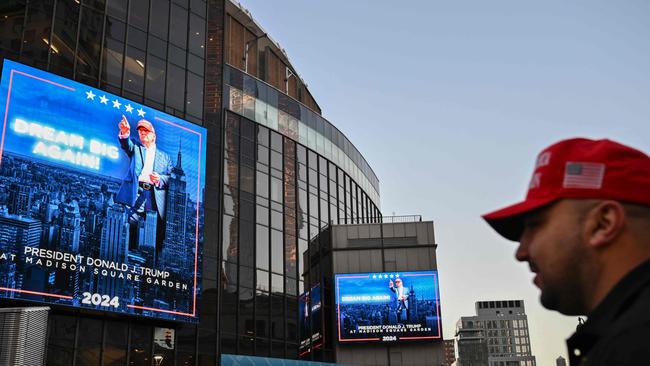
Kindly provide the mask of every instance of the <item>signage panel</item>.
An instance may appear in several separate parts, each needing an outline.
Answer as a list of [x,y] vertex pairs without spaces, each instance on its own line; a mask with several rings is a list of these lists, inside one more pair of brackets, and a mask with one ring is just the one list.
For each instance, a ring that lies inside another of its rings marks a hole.
[[203,236],[203,196],[205,181],[206,129],[136,102],[40,70],[5,59],[0,86],[2,135],[0,146],[0,297],[11,298],[192,322],[198,321],[196,305],[200,289],[200,261]]
[[335,276],[335,282],[338,336],[339,342],[395,342],[421,340],[433,341],[442,339],[438,279],[437,271],[421,271],[415,272],[364,273],[350,274],[339,274]]
[[321,290],[320,284],[312,287],[310,291],[307,291],[300,296],[299,301],[299,316],[300,334],[301,340],[299,350],[299,354],[301,357],[309,353],[314,349],[322,347],[323,343],[323,318],[322,313]]

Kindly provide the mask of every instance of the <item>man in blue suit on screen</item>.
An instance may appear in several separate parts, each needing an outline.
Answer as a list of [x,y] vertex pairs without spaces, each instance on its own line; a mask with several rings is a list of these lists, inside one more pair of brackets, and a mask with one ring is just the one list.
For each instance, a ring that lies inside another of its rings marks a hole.
[[392,280],[389,281],[389,290],[395,294],[396,305],[396,309],[395,309],[397,317],[397,322],[400,323],[404,320],[402,316],[403,311],[406,311],[406,320],[408,320],[408,313],[409,303],[408,299],[409,295],[408,290],[403,284],[402,280],[400,278],[396,278],[394,285]]
[[[130,207],[130,221],[136,230],[132,230],[131,236],[137,233],[137,227],[138,222],[144,220],[147,212],[157,211],[156,240],[156,251],[158,255],[162,247],[162,241],[164,233],[164,227],[166,191],[172,164],[169,155],[159,149],[156,144],[156,133],[154,127],[149,121],[142,119],[137,123],[137,130],[139,141],[130,137],[130,125],[126,117],[124,115],[118,125],[119,129],[119,141],[122,148],[130,160],[129,168],[116,196],[116,201]],[[130,247],[135,247],[137,242],[132,237]]]

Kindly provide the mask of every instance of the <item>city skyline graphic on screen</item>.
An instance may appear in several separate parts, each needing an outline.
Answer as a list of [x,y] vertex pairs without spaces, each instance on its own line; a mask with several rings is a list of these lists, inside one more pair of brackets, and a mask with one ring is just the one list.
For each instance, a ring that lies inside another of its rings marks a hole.
[[197,298],[200,293],[200,265],[203,236],[203,199],[205,184],[206,130],[199,126],[125,98],[31,67],[5,59],[0,87],[0,105],[2,109],[2,137],[0,145],[0,297],[11,298],[197,323]]

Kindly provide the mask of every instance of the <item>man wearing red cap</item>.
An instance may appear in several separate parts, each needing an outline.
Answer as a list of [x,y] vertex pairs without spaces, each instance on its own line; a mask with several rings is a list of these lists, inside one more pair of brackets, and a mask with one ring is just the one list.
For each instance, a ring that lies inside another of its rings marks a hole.
[[538,156],[526,199],[522,202],[482,216],[490,226],[504,237],[520,243],[515,254],[516,260],[528,262],[531,270],[535,274],[534,283],[541,291],[540,299],[543,306],[567,315],[588,315],[588,319],[567,342],[571,366],[618,365],[644,365],[650,363],[650,158],[640,151],[609,140],[578,139],[563,140],[542,151]]
[[170,156],[159,149],[156,144],[156,135],[154,127],[149,121],[142,119],[137,123],[137,129],[139,141],[130,137],[130,124],[123,115],[118,125],[120,145],[131,161],[129,169],[116,196],[116,201],[131,207],[132,213],[131,247],[135,246],[137,242],[136,238],[138,221],[144,220],[147,211],[156,211],[158,218],[156,228],[156,251],[158,255],[160,251],[164,234],[165,205],[167,184],[172,167]]

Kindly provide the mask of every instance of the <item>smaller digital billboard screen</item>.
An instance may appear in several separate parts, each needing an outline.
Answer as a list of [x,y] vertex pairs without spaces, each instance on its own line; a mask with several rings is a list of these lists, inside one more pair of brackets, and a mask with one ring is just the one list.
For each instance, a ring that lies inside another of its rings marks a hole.
[[308,354],[314,349],[321,347],[323,342],[323,320],[322,313],[321,290],[320,285],[316,285],[301,295],[299,301],[299,312],[300,335],[301,339],[299,352],[301,357]]
[[396,272],[374,273],[339,274],[335,276],[336,301],[339,342],[391,342],[425,340],[429,341],[442,339],[438,277],[437,271],[419,271],[417,272]]

